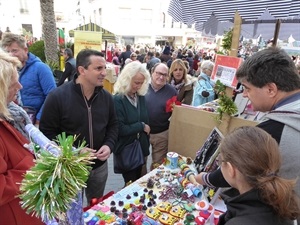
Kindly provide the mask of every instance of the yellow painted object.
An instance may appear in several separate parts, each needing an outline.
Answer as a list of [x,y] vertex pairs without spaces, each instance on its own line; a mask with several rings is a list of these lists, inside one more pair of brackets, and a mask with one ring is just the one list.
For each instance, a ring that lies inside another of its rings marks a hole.
[[65,65],[64,57],[62,56],[60,56],[59,61],[59,67],[61,71],[64,71]]
[[112,94],[113,92],[113,86],[114,84],[109,82],[107,79],[104,79],[103,86],[104,89],[108,91],[108,92]]

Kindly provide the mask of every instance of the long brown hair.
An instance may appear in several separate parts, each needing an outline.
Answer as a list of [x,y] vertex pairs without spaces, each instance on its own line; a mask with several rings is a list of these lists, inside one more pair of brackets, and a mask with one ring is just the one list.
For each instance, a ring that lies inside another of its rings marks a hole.
[[278,174],[281,164],[281,158],[278,143],[269,134],[260,128],[244,126],[236,129],[224,138],[221,144],[220,152],[221,152],[223,161],[229,162],[237,168],[244,176],[249,185],[259,190],[260,196],[264,202],[272,207],[279,216],[283,218],[296,219],[300,214],[299,198],[296,194],[294,188],[297,180],[290,180],[282,178]]

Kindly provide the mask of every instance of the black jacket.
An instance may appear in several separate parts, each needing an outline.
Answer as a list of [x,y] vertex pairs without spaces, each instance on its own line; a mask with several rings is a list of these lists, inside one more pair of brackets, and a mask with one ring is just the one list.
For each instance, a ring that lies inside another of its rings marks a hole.
[[[77,76],[75,76],[74,80],[53,90],[47,97],[44,106],[39,128],[50,140],[56,139],[56,136],[64,131],[68,135],[77,135],[78,137],[75,143],[76,145],[85,140],[87,144],[87,147],[97,150],[104,145],[108,145],[112,151],[117,140],[118,132],[118,123],[113,100],[111,95],[101,87],[95,88],[93,97],[86,103],[85,98],[81,90],[81,85],[75,83]],[[93,168],[101,166],[104,162],[96,159]]]
[[57,84],[57,86],[61,86],[68,77],[68,81],[71,81],[74,77],[76,73],[76,61],[72,56],[70,59],[69,57],[65,63],[65,69],[62,75]]
[[225,225],[223,224],[230,225],[286,225],[291,224],[291,221],[282,221],[276,214],[273,210],[272,207],[262,202],[259,196],[259,193],[257,189],[253,189],[245,193],[240,195],[236,189],[231,188],[223,193],[221,195],[227,207],[227,212],[220,217],[218,225]]

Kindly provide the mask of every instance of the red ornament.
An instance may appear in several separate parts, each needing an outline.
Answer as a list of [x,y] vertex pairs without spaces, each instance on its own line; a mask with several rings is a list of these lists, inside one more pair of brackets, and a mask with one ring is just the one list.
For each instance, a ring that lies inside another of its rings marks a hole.
[[166,110],[167,114],[168,112],[172,112],[174,108],[174,105],[181,105],[181,102],[177,100],[177,96],[173,96],[173,97],[168,100],[167,99],[166,106]]

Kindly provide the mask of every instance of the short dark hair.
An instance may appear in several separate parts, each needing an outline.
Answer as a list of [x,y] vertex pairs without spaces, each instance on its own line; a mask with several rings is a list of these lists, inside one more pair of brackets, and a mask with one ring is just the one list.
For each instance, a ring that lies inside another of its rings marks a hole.
[[153,57],[154,55],[154,53],[150,51],[147,53],[148,56]]
[[275,47],[270,47],[256,53],[250,57],[246,59],[238,69],[236,73],[236,76],[239,81],[245,80],[255,86],[261,88],[269,83],[275,83],[278,89],[282,91],[289,92],[300,89],[300,78],[296,69],[295,63],[294,63],[289,55],[282,49]]
[[66,48],[64,51],[65,54],[70,58],[74,57],[73,56],[73,52],[70,48]]
[[78,68],[79,66],[83,66],[86,70],[91,63],[90,58],[90,56],[99,56],[104,57],[104,54],[101,52],[96,50],[88,49],[82,49],[78,54],[76,58],[76,69],[79,75]]

